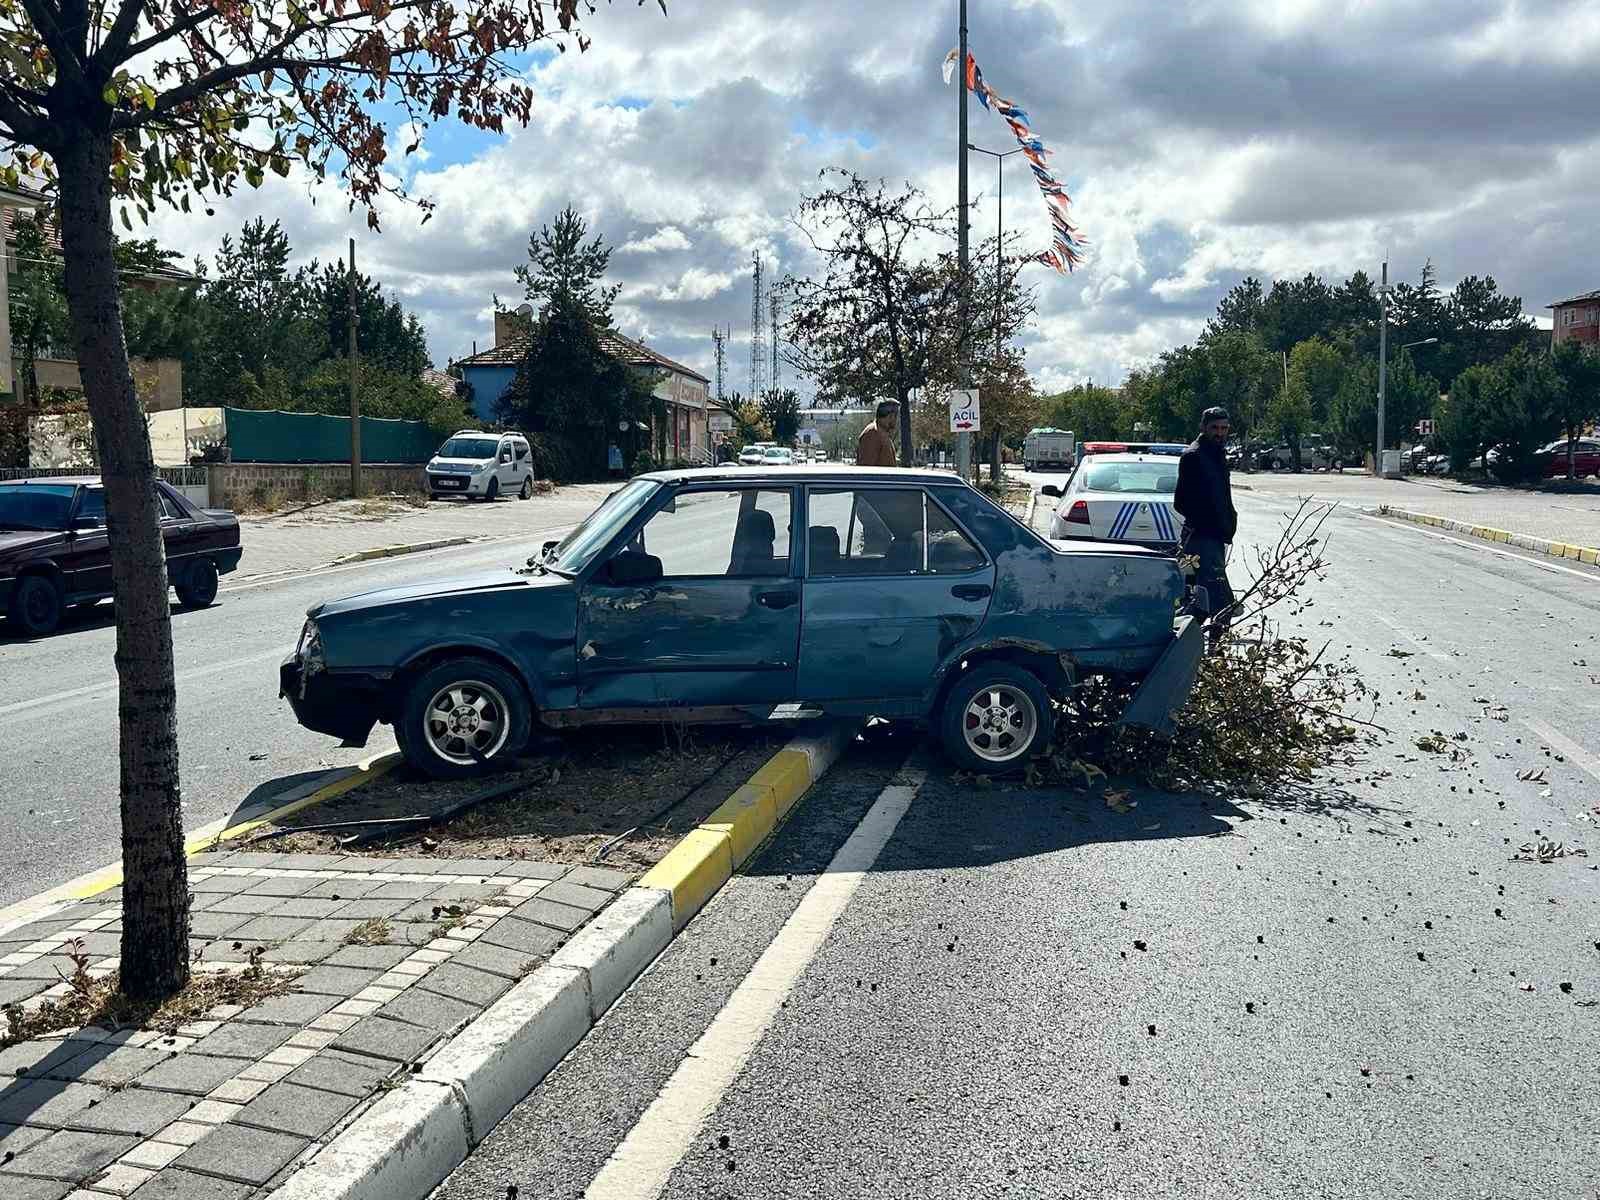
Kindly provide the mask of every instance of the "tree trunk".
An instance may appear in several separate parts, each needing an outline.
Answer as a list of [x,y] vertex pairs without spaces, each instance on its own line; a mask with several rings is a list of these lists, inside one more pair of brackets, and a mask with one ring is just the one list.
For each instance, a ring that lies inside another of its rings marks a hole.
[[1003,464],[1002,430],[998,423],[992,432],[993,442],[991,450],[991,479],[998,484],[1002,478]]
[[909,467],[913,465],[912,445],[912,409],[908,391],[898,397],[900,409],[900,466]]
[[187,873],[184,853],[175,704],[176,694],[164,546],[159,524],[153,460],[148,431],[129,368],[121,317],[111,221],[110,140],[108,131],[83,129],[58,157],[65,281],[83,387],[93,424],[105,490],[116,622],[115,662],[119,684],[120,784],[124,883],[120,987],[133,999],[158,999],[183,987],[189,979]]
[[1576,479],[1575,463],[1576,443],[1579,431],[1574,427],[1569,427],[1567,431],[1568,444],[1567,449],[1567,479],[1572,480]]

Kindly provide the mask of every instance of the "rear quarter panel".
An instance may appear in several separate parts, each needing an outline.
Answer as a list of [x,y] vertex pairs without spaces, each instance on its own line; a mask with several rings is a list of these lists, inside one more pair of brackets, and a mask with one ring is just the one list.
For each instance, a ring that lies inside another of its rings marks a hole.
[[1161,554],[1099,549],[1087,542],[1083,550],[1059,551],[1037,538],[980,494],[966,487],[949,487],[937,494],[983,543],[997,564],[996,590],[985,622],[962,649],[962,653],[996,640],[1039,644],[1067,654],[1082,670],[1139,673],[1149,668],[1172,639],[1175,613],[1183,592],[1183,578],[1174,560]]

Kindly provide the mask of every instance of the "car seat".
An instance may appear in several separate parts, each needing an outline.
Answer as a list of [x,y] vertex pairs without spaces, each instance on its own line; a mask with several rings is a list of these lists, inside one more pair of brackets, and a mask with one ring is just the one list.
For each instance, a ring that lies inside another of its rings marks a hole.
[[1170,493],[1175,492],[1178,480],[1177,474],[1167,474],[1158,477],[1156,482],[1157,490],[1161,492]]
[[843,565],[840,536],[837,528],[829,526],[814,526],[808,529],[808,556],[807,573],[813,575],[832,575],[842,573]]
[[740,517],[735,533],[728,575],[739,576],[773,574],[776,569],[774,550],[775,536],[775,523],[771,513],[760,509],[753,509]]

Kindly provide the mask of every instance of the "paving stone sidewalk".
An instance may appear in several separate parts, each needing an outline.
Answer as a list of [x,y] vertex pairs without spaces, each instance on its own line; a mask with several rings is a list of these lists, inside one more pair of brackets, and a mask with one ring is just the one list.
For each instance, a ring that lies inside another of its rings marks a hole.
[[[104,1200],[108,1196],[153,1200],[239,1200],[266,1197],[386,1090],[558,948],[632,881],[623,871],[518,860],[361,858],[353,856],[232,852],[191,858],[192,942],[197,971],[243,971],[254,952],[274,970],[294,974],[291,990],[248,1008],[222,1005],[173,1033],[97,1028],[68,1030],[0,1050],[0,1196],[5,1200]],[[120,929],[119,895],[112,890],[0,935],[0,1004],[31,1007],[66,994],[72,938],[93,958],[92,975],[114,970]],[[381,944],[352,944],[353,930],[373,920],[389,923]]]

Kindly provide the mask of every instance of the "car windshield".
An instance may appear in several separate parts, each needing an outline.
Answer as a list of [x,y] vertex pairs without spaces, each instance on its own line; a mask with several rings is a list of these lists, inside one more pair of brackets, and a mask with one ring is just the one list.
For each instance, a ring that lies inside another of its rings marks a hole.
[[563,539],[545,561],[546,565],[568,574],[580,573],[610,542],[614,537],[645,505],[660,485],[652,480],[636,479],[610,495],[588,518]]
[[26,484],[0,487],[0,530],[25,531],[43,530],[43,531],[65,530],[68,516],[76,489],[75,485],[39,484]]
[[1157,494],[1175,492],[1177,480],[1177,465],[1175,461],[1163,463],[1147,463],[1125,462],[1095,463],[1090,466],[1083,489],[1092,491]]
[[497,439],[483,438],[467,438],[460,437],[449,439],[440,449],[436,457],[443,458],[470,459],[476,460],[492,458],[496,455],[499,443]]
[[765,457],[771,459],[784,459],[790,457],[790,452],[784,449],[776,448],[769,448],[764,453]]

